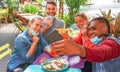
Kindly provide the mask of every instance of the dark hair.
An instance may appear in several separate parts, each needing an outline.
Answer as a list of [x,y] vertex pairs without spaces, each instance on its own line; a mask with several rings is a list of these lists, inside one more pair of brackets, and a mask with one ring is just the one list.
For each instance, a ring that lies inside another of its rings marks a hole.
[[47,8],[47,4],[52,4],[56,6],[57,6],[56,2],[54,1],[50,1],[48,0],[46,6]]
[[98,21],[104,23],[108,28],[108,32],[110,35],[110,23],[109,22],[106,18],[102,17],[98,17],[93,19],[89,22],[89,24],[93,21]]
[[85,19],[87,19],[87,16],[83,13],[78,13],[74,16],[76,17],[79,16]]

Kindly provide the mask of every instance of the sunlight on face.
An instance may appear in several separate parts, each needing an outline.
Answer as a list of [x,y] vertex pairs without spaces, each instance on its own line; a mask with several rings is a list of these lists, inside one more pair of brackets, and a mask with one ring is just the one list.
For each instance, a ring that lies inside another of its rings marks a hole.
[[86,19],[81,17],[82,16],[79,16],[75,17],[75,22],[77,27],[80,28],[84,26],[85,23],[86,25],[87,20]]
[[51,4],[47,4],[47,6],[46,10],[47,14],[51,16],[55,16],[55,15],[57,11],[57,9],[55,5]]
[[42,27],[42,23],[44,23],[40,20],[38,19],[34,19],[36,20],[32,23],[34,24],[30,24],[30,28],[32,28],[36,33],[40,32],[40,31]]
[[105,24],[102,24],[98,21],[93,21],[89,24],[88,28],[89,34],[91,39],[92,38],[96,36],[101,36],[101,33],[102,35],[104,31],[103,30],[104,27],[102,26]]

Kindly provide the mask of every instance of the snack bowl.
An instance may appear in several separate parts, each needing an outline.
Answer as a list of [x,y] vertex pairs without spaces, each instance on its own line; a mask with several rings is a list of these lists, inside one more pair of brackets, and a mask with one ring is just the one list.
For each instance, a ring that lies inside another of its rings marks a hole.
[[41,63],[42,69],[47,72],[61,72],[67,69],[68,69],[69,65],[67,60],[63,59],[51,58],[49,59],[48,59]]

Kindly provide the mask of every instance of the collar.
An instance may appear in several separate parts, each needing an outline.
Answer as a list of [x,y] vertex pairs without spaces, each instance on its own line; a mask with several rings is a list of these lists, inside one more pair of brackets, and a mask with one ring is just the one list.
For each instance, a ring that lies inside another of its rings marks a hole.
[[29,41],[32,41],[32,38],[31,40],[29,33],[28,35],[28,30],[30,29],[26,29],[25,31],[25,35]]

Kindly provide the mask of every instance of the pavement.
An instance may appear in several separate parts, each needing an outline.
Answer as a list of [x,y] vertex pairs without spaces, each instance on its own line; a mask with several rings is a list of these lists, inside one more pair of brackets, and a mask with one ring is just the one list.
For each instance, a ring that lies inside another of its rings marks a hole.
[[[4,45],[5,43],[9,43],[10,45],[10,47],[13,51],[14,45],[14,41],[16,37],[16,33],[13,32],[15,29],[16,28],[15,25],[10,23],[11,24],[0,24],[0,46]],[[0,60],[0,72],[6,72],[6,68],[8,60],[10,56],[11,55],[8,55],[6,56],[1,59]]]

